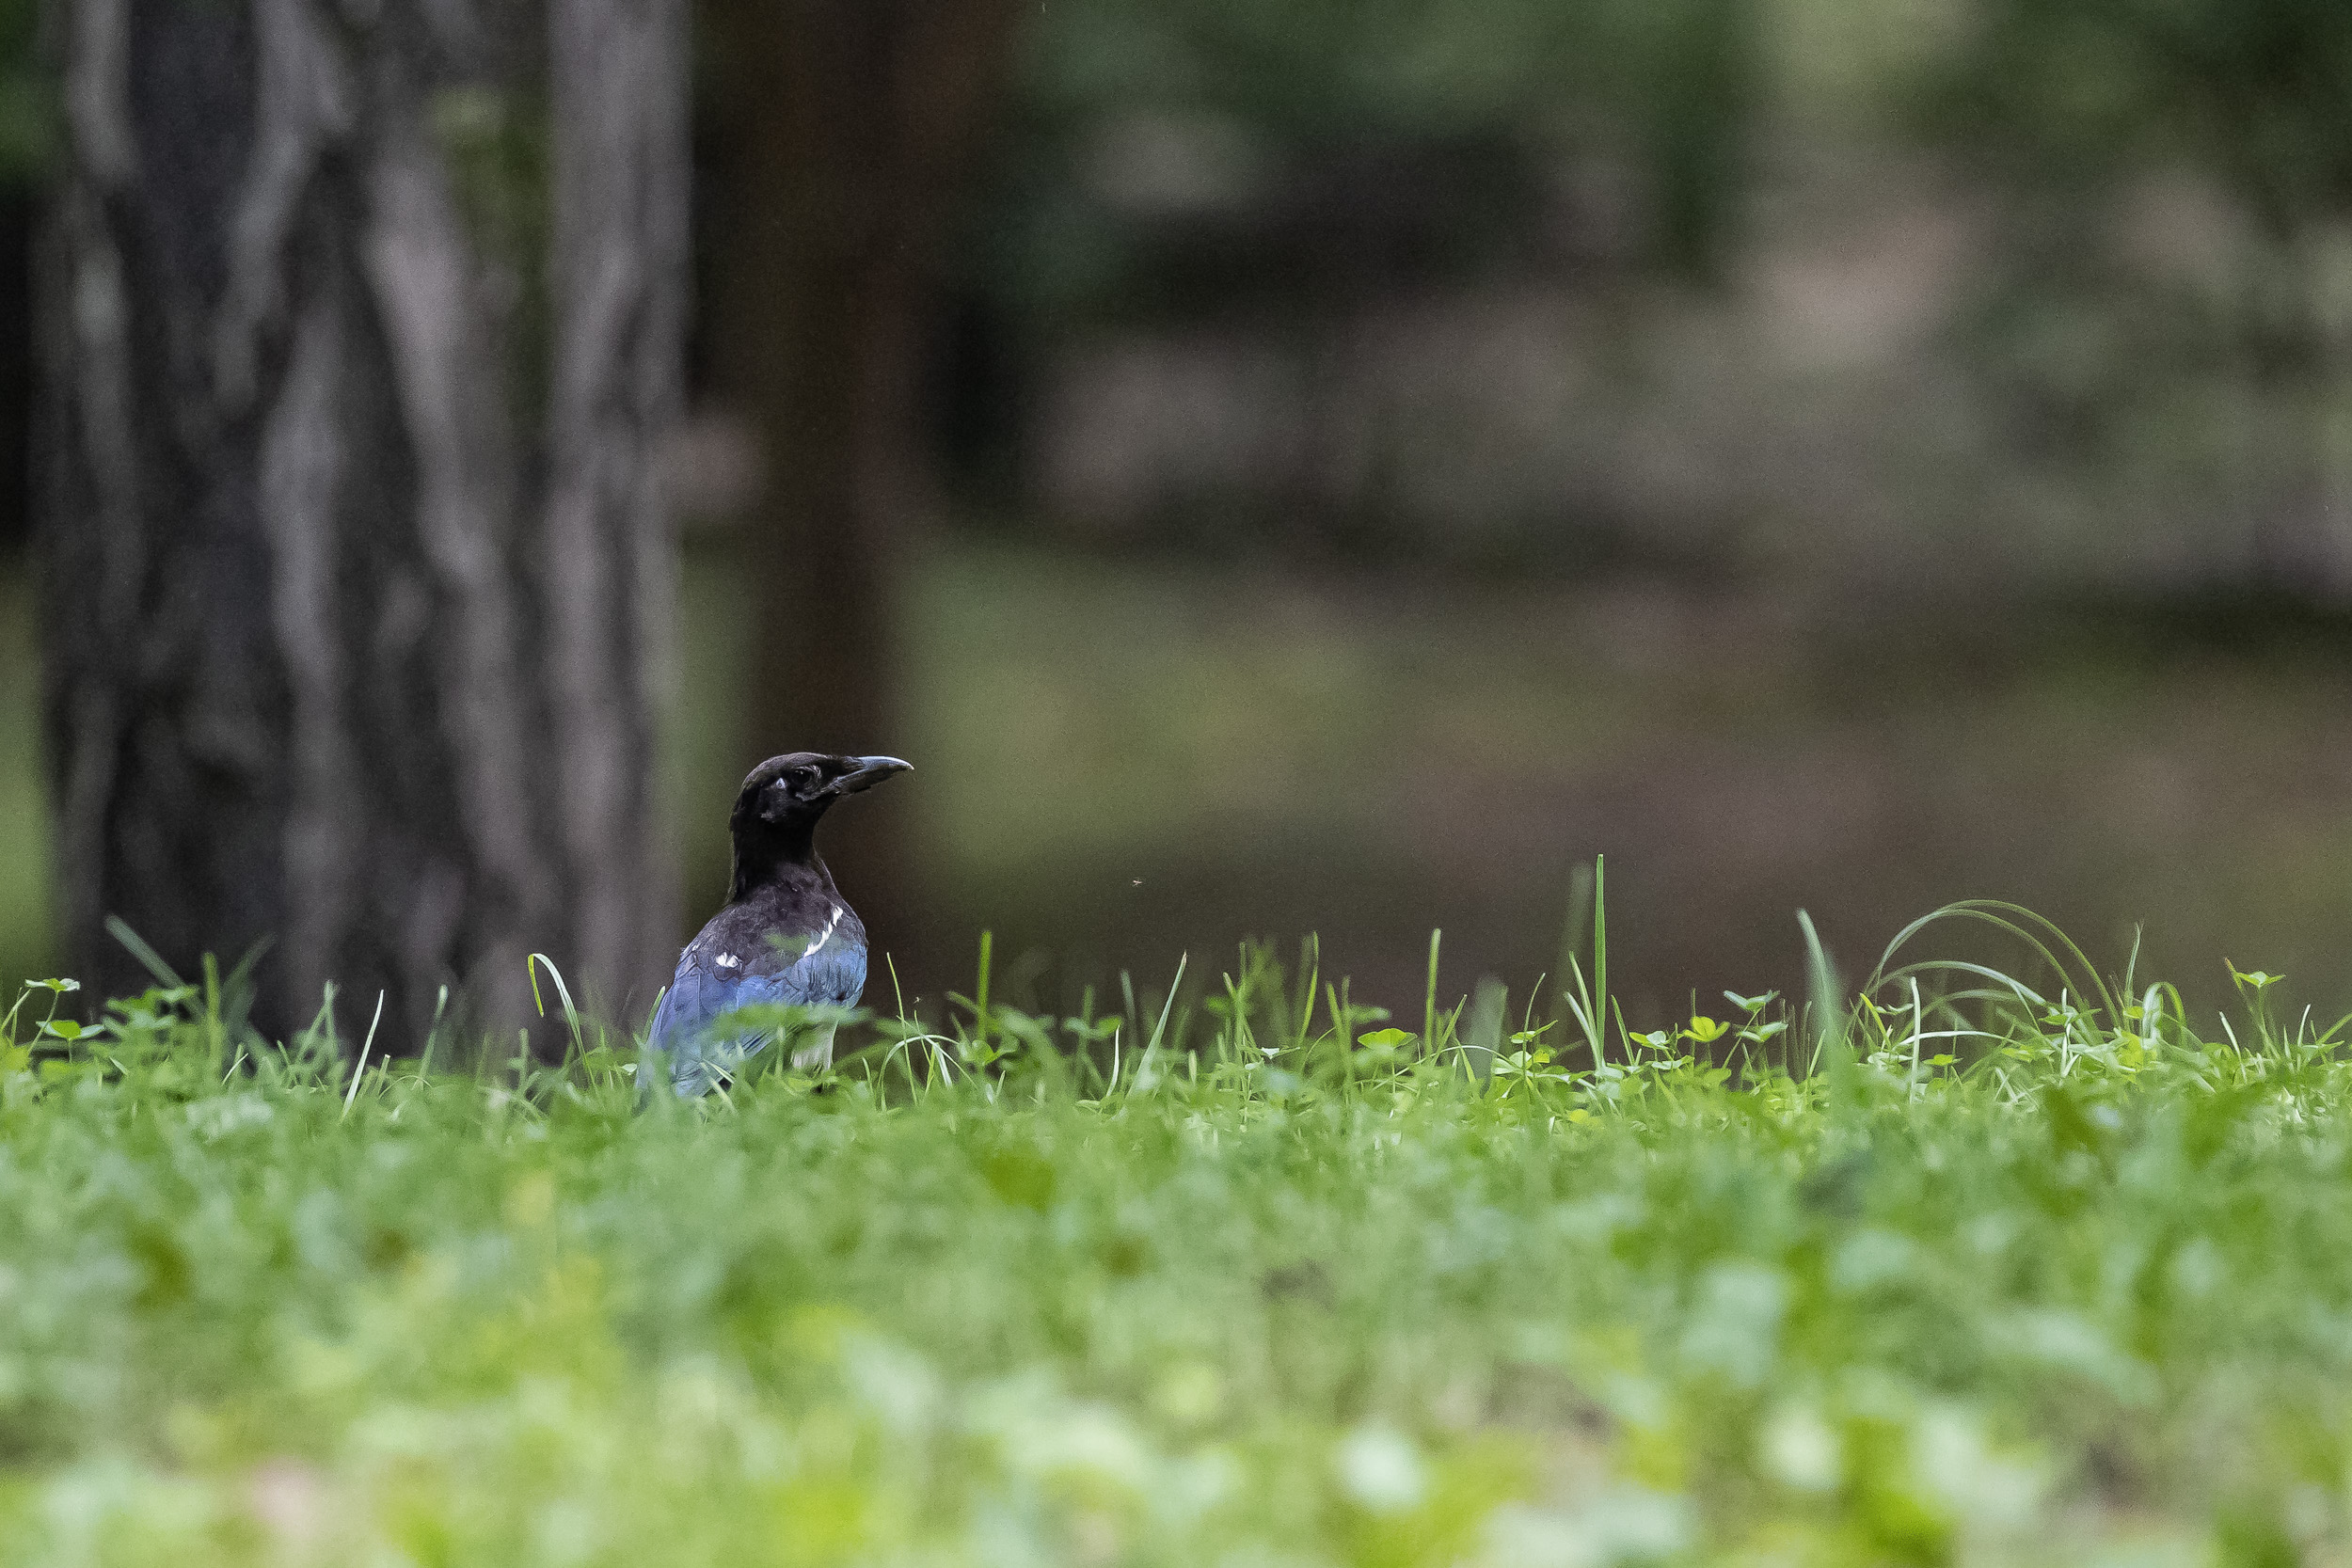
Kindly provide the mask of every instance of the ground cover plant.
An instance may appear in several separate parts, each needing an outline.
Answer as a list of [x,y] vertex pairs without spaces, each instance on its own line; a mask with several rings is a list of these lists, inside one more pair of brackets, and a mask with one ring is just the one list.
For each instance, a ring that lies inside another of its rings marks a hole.
[[235,977],[207,974],[108,1005],[103,1028],[38,1023],[58,993],[36,986],[0,1031],[0,1553],[7,1563],[1436,1563],[2330,1562],[2352,1544],[2352,1080],[2335,1030],[2286,1012],[2272,976],[2242,973],[2237,1014],[2191,1019],[2168,987],[2112,983],[2013,911],[1955,909],[2024,942],[2008,971],[1905,963],[1940,927],[1915,933],[1854,994],[1816,952],[1814,998],[1726,997],[1675,1030],[1630,1031],[1608,1001],[1605,929],[1534,1006],[1490,987],[1454,1006],[1432,984],[1414,1017],[1377,1017],[1315,968],[1250,950],[1211,980],[1042,1020],[976,990],[941,1027],[884,1018],[825,1076],[756,1064],[704,1103],[639,1102],[630,1044],[579,1018],[543,974],[564,1064],[385,1060],[379,1041],[255,1041],[237,1021]]

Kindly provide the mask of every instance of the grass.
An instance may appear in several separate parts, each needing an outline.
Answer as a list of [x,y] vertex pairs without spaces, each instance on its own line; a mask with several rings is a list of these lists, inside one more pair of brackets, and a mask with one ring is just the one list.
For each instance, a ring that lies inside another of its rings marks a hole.
[[563,1068],[449,1070],[313,1036],[266,1047],[239,1028],[232,985],[217,978],[113,1003],[102,1031],[35,1027],[55,997],[35,988],[0,1035],[0,1562],[1359,1564],[2321,1562],[2352,1548],[2352,1063],[2259,972],[2241,974],[2236,1014],[2198,1023],[2168,988],[2101,979],[2056,935],[2000,905],[1944,911],[1996,929],[2048,984],[1907,960],[1944,927],[1915,932],[1851,996],[1817,948],[1813,1001],[1733,997],[1674,1030],[1627,1031],[1595,966],[1608,935],[1597,922],[1549,1022],[1493,988],[1389,1022],[1325,975],[1252,950],[1200,991],[1136,992],[1058,1021],[1010,1010],[979,982],[946,1029],[880,1020],[830,1075],[755,1071],[703,1104],[636,1107],[631,1048],[549,1002],[576,1049]]

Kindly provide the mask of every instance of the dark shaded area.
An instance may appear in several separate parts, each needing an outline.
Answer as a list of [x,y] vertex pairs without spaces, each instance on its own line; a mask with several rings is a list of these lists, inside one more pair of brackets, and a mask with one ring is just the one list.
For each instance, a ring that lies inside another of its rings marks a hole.
[[[785,750],[908,751],[900,721],[903,679],[893,577],[936,507],[920,420],[924,377],[942,323],[935,271],[960,209],[963,177],[1001,82],[1017,8],[1001,0],[706,0],[699,16],[707,47],[702,104],[703,237],[725,264],[707,271],[699,354],[711,397],[735,409],[757,452],[762,480],[739,519],[738,563],[755,581],[772,633],[751,641],[730,684],[739,694],[735,752],[742,768]],[[875,913],[905,911],[920,903],[902,807],[887,800],[843,830],[844,849],[866,861]]]
[[30,531],[30,441],[33,385],[32,317],[29,309],[37,208],[33,193],[21,185],[0,185],[0,559],[11,558],[23,548]]

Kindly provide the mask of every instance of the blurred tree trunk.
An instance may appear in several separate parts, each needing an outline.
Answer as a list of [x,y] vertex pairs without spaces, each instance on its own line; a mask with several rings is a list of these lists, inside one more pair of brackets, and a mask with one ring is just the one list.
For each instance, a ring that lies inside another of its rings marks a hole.
[[667,663],[673,549],[653,457],[676,404],[685,259],[685,3],[679,0],[59,0],[69,161],[42,256],[40,547],[64,947],[73,974],[109,990],[143,981],[102,923],[118,913],[179,966],[274,936],[257,1021],[278,1033],[307,1021],[326,981],[340,983],[347,1037],[385,992],[386,1043],[413,1047],[444,982],[469,982],[485,1022],[514,1022],[527,994],[525,954],[542,948],[611,1004],[659,976],[675,933],[668,854],[653,825],[658,679]]
[[[754,422],[763,453],[766,483],[745,545],[763,622],[744,677],[747,760],[787,750],[885,751],[903,746],[894,578],[908,546],[909,521],[930,503],[918,406],[939,254],[1006,64],[1018,8],[1010,0],[703,0],[713,56],[715,270],[706,300],[717,389]],[[828,827],[870,924],[886,930],[904,899],[904,797],[883,791]]]

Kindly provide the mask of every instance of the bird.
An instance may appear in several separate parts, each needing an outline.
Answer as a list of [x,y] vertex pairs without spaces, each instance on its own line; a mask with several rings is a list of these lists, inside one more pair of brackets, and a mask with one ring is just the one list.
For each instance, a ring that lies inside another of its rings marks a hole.
[[[724,1015],[754,1004],[854,1006],[861,997],[867,973],[866,932],[813,846],[817,824],[835,802],[913,768],[897,757],[795,752],[762,761],[745,779],[731,812],[732,866],[726,902],[686,947],[651,1022],[640,1087],[648,1097],[662,1073],[678,1098],[697,1098],[739,1071],[743,1063],[774,1040],[775,1027],[729,1024]],[[794,1067],[830,1066],[834,1027],[826,1023],[793,1051]]]

